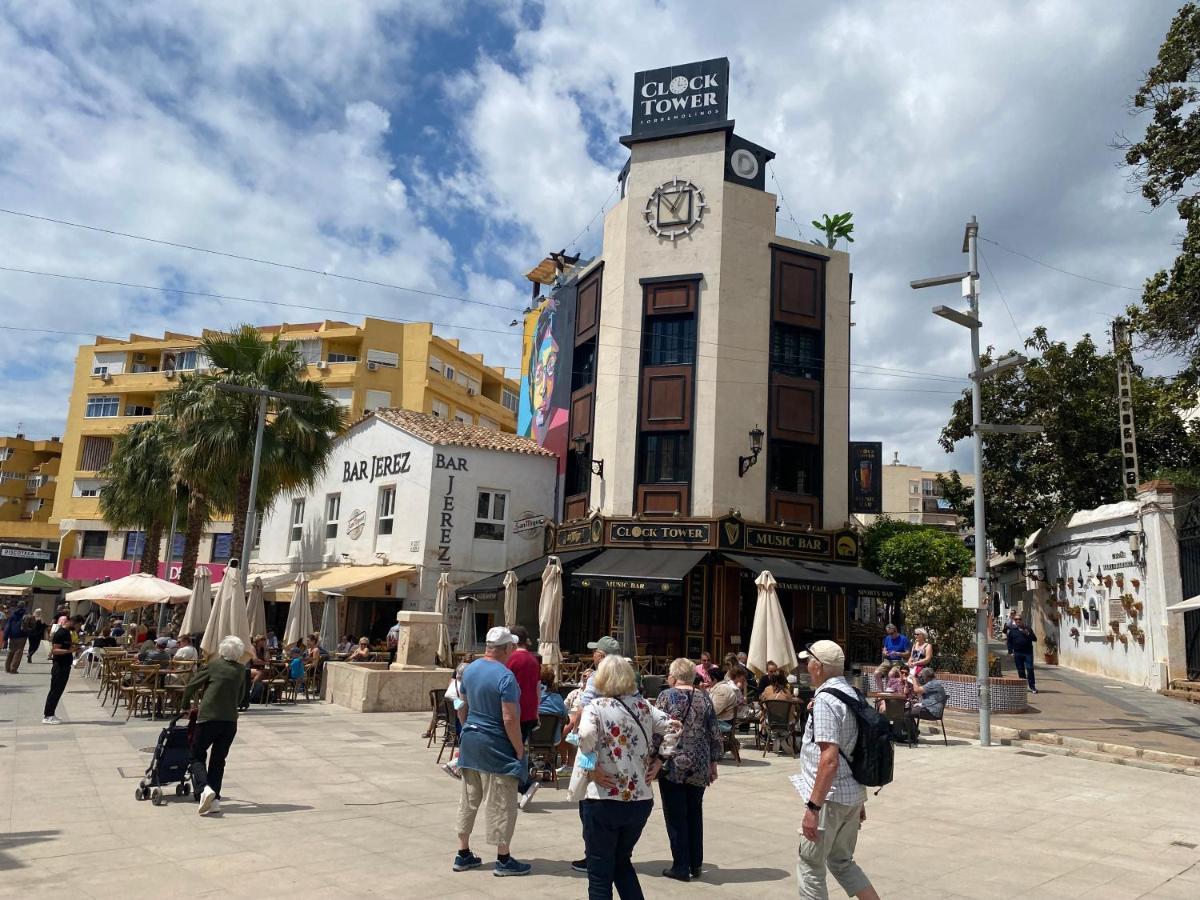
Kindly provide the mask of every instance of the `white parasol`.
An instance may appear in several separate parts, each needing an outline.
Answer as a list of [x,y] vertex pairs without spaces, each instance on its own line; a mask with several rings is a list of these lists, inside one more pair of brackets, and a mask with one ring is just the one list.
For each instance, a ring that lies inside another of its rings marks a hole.
[[543,574],[538,616],[539,630],[538,654],[542,657],[543,664],[557,666],[562,663],[562,654],[559,643],[559,634],[562,616],[562,571],[558,556],[550,556]]
[[251,658],[251,639],[240,574],[237,568],[229,566],[225,570],[217,591],[201,643],[201,648],[211,657],[216,656],[221,641],[228,636],[235,636],[243,640],[246,650],[240,661],[245,662]]
[[438,579],[435,600],[435,610],[440,616],[438,631],[437,657],[444,666],[451,667],[453,662],[448,626],[448,616],[450,589],[448,572],[442,572]]
[[296,578],[294,590],[282,641],[285,648],[297,643],[302,643],[314,630],[310,603],[309,599],[308,578],[304,573],[300,573]]
[[517,622],[518,600],[517,594],[518,580],[514,571],[509,570],[503,579],[504,595],[504,624],[510,629],[516,626]]
[[125,577],[67,593],[65,598],[68,602],[89,601],[111,612],[125,612],[145,606],[162,603],[182,603],[191,597],[189,589],[146,573],[136,573]]
[[797,667],[797,653],[777,595],[776,581],[770,571],[763,570],[755,581],[757,588],[757,597],[747,659],[748,667],[757,675],[765,674],[767,661],[774,661],[785,674]]

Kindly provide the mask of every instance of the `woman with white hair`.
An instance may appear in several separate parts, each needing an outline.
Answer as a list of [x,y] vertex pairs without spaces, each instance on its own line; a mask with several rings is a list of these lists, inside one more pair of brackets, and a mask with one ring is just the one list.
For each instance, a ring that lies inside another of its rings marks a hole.
[[182,705],[186,706],[199,689],[204,688],[203,698],[200,702],[193,744],[191,770],[201,816],[220,811],[220,794],[226,759],[237,730],[238,710],[245,696],[246,672],[242,661],[246,654],[245,644],[238,636],[230,635],[220,641],[217,656],[210,659],[205,667],[196,672],[183,692]]
[[919,627],[914,630],[913,644],[908,658],[908,662],[914,678],[918,677],[923,667],[931,666],[934,650],[933,646],[929,641],[928,631],[923,627]]
[[[578,750],[581,755],[594,754],[596,762],[579,809],[583,825],[590,900],[609,900],[615,888],[622,900],[635,900],[643,895],[630,857],[653,807],[652,783],[661,767],[663,758],[673,755],[680,730],[680,724],[636,694],[636,675],[631,664],[617,654],[609,654],[600,662],[592,682],[597,697],[584,708],[580,722]],[[662,742],[655,754],[656,739]]]

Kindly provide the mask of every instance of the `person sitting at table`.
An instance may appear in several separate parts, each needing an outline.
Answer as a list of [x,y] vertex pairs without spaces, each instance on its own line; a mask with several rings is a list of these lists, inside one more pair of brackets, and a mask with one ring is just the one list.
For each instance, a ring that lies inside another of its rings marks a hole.
[[268,630],[265,639],[265,643],[266,649],[272,652],[278,651],[280,648],[280,643],[278,638],[272,630]]
[[784,700],[792,700],[792,694],[785,675],[776,668],[775,672],[768,676],[765,688],[759,694],[759,701]]
[[181,635],[178,640],[178,646],[174,653],[173,659],[184,661],[195,661],[198,657],[197,650],[192,644],[191,639],[189,635]]
[[322,649],[319,644],[319,635],[313,634],[306,639],[306,647],[303,654],[305,667],[310,670],[316,669],[323,657]]
[[151,652],[155,649],[157,639],[156,630],[151,627],[144,632],[145,636],[138,641],[138,652],[139,658],[143,654]]
[[909,639],[899,631],[896,625],[889,623],[885,629],[886,634],[883,643],[883,662],[896,663],[906,658],[911,648]]
[[738,684],[738,672],[727,674],[718,669],[712,673],[714,684],[709,690],[709,694],[712,701],[720,730],[724,733],[732,732],[732,723],[738,708],[744,701],[744,695]]
[[717,671],[717,667],[711,663],[711,658],[709,652],[705,651],[700,654],[700,659],[696,666],[696,675],[702,687],[709,688],[714,682],[713,672]]
[[360,638],[357,646],[350,654],[347,660],[351,662],[358,661],[369,661],[371,650],[370,652],[369,639],[365,636]]
[[898,694],[903,692],[904,680],[901,673],[901,669],[899,665],[894,665],[888,674],[885,688],[886,692]]
[[[555,671],[553,667],[543,665],[540,670],[540,674],[538,687],[539,697],[538,712],[539,716],[545,714],[559,715],[564,722],[568,716],[566,705],[562,696],[554,689],[555,681]],[[562,739],[562,722],[560,722],[553,739],[556,744],[560,743]]]
[[342,639],[337,646],[337,652],[341,654],[350,654],[354,649],[355,645],[350,635],[348,634],[343,635]]
[[764,674],[758,680],[757,689],[760,696],[768,687],[771,681],[771,677],[779,672],[778,664],[772,660],[768,660]]
[[875,690],[882,691],[886,691],[886,683],[894,664],[885,661],[875,668],[873,675]]
[[[462,688],[462,679],[464,671],[469,663],[464,659],[456,668],[451,678],[444,695],[444,699],[452,702],[456,712],[465,702],[465,695]],[[456,742],[449,761],[441,765],[442,770],[457,779],[462,777],[458,766],[458,747]],[[457,736],[461,736],[463,724],[455,713],[450,719]],[[437,714],[435,710],[430,728],[422,737],[428,738],[433,731],[437,720]]]
[[165,636],[157,638],[150,649],[141,651],[138,655],[139,661],[145,664],[149,664],[156,663],[161,665],[170,661],[171,657],[170,651],[167,648],[168,639]]
[[914,680],[911,675],[911,669],[906,665],[900,665],[900,669],[901,689],[906,701],[910,700],[914,694]]
[[947,699],[947,693],[944,683],[937,679],[935,671],[931,667],[925,666],[917,677],[918,684],[914,688],[916,696],[910,701],[907,714],[910,737],[913,743],[917,743],[919,736],[919,720],[937,720],[941,719]]

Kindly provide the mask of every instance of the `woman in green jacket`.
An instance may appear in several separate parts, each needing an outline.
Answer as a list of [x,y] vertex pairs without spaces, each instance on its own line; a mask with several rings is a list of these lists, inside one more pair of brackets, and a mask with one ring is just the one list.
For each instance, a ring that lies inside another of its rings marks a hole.
[[226,758],[237,731],[238,710],[245,696],[245,668],[241,661],[245,653],[244,641],[231,634],[220,641],[217,656],[195,674],[184,690],[183,705],[187,705],[198,690],[204,688],[203,698],[200,703],[192,750],[191,770],[201,815],[220,811],[220,794]]

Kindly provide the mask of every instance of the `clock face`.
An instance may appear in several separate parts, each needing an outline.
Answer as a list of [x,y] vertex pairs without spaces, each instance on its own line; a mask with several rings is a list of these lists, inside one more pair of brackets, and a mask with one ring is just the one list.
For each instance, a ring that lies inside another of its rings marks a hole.
[[673,78],[669,85],[670,92],[677,95],[683,93],[688,89],[689,85],[688,79],[682,76],[678,76]]
[[646,203],[643,214],[649,228],[658,236],[674,240],[681,236],[689,234],[702,218],[706,205],[702,191],[689,181],[676,178],[658,186],[651,194]]
[[733,171],[738,177],[747,180],[753,180],[759,174],[759,163],[755,155],[745,148],[740,148],[731,153],[730,164]]

